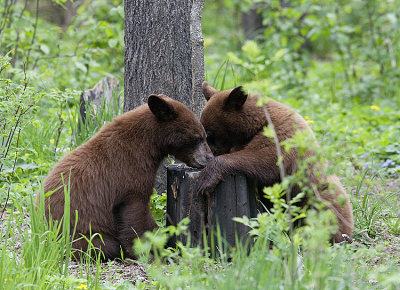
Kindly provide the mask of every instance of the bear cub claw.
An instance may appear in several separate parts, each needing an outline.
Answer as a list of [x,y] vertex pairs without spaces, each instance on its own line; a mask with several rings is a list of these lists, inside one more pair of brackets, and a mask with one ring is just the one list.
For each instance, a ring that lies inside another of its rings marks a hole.
[[208,196],[212,193],[217,185],[223,180],[222,176],[220,172],[221,164],[218,159],[221,159],[216,157],[211,160],[204,168],[201,172],[198,179],[197,184],[197,192],[204,195],[205,194]]

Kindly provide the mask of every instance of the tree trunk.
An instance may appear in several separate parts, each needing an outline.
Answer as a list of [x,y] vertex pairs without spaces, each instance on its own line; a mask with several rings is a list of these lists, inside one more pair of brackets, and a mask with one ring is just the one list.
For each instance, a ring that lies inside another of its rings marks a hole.
[[154,93],[158,94],[162,93],[185,104],[199,116],[204,103],[202,95],[198,93],[201,89],[201,84],[204,78],[203,41],[201,34],[201,14],[204,1],[191,0],[148,1],[138,0],[125,0],[125,74],[124,111],[130,110],[146,102],[147,95]]
[[[50,22],[54,23],[66,30],[71,23],[73,18],[76,14],[77,9],[82,2],[74,0],[76,1],[67,0],[62,6],[58,4],[51,0],[40,0],[40,4],[39,13],[40,17],[45,19]],[[36,9],[36,1],[27,1],[27,8],[34,16]]]
[[265,27],[262,22],[263,20],[262,15],[263,14],[259,13],[259,9],[265,9],[265,4],[256,4],[252,6],[248,12],[243,12],[242,15],[242,28],[246,39],[253,39],[257,37],[257,36],[261,36],[263,35],[263,31]]
[[[161,1],[125,0],[125,69],[124,92],[124,112],[129,111],[146,102],[148,94],[164,94],[185,104],[199,117],[204,104],[204,100],[201,90],[201,85],[204,79],[204,63],[203,40],[201,32],[201,17],[204,0],[177,0]],[[156,177],[156,191],[161,192],[166,192],[166,163],[165,161]]]

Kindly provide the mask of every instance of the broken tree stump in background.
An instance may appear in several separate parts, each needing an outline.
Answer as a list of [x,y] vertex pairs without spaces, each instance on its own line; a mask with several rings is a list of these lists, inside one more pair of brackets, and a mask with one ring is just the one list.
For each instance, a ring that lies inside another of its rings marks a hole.
[[[246,216],[250,218],[256,217],[258,210],[258,205],[257,188],[252,181],[241,175],[229,176],[225,181],[220,183],[209,197],[197,194],[197,179],[201,170],[187,167],[182,164],[177,165],[170,165],[167,170],[167,213],[166,215],[167,225],[176,225],[183,219],[187,217],[190,218],[189,230],[191,242],[191,246],[203,246],[203,231],[205,231],[206,238],[209,245],[213,238],[216,243],[217,224],[223,238],[230,246],[235,246],[236,242],[236,236],[242,241],[247,240],[249,228],[242,224],[233,221],[232,218]],[[187,241],[187,236],[183,235],[171,238],[168,245],[174,247],[178,239],[185,245]]]
[[[85,123],[88,112],[95,114],[100,110],[104,104],[109,112],[114,112],[114,115],[118,115],[120,102],[120,97],[119,93],[120,89],[120,85],[119,80],[115,78],[105,77],[100,80],[92,89],[88,89],[84,91],[81,95],[80,100],[80,114],[82,119],[82,123]],[[79,122],[79,131],[81,125]],[[114,99],[117,95],[117,100]]]

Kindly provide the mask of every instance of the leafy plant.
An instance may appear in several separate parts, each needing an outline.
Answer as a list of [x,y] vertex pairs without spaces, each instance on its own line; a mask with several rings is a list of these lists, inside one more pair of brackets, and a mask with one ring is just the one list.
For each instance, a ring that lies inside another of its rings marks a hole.
[[166,193],[158,194],[156,190],[154,188],[152,196],[151,194],[150,207],[151,211],[154,218],[158,226],[165,226],[166,224],[165,214],[167,202],[167,198]]
[[[0,196],[1,200],[7,204],[10,192],[10,185],[13,180],[19,155],[23,149],[20,139],[21,133],[32,118],[31,114],[36,108],[35,103],[40,94],[34,89],[29,87],[26,79],[21,82],[14,82],[6,78],[0,80],[1,85],[0,88],[0,129],[1,127],[0,136],[1,149],[0,156],[0,189],[1,187]],[[10,57],[0,55],[0,71],[2,77],[9,67]],[[2,185],[8,184],[7,189]]]

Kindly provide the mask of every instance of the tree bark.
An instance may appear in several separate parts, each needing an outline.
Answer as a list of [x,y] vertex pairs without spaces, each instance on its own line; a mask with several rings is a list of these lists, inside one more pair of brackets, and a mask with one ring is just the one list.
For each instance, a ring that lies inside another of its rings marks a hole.
[[125,60],[124,111],[130,110],[146,102],[147,95],[154,93],[158,94],[162,93],[185,104],[198,115],[204,105],[201,89],[201,84],[204,79],[204,67],[203,40],[201,34],[201,16],[204,0],[177,0],[161,1],[125,0]]
[[[124,112],[129,111],[146,102],[148,94],[164,94],[186,105],[199,117],[205,102],[201,89],[201,85],[204,79],[204,63],[203,40],[201,30],[201,18],[204,0],[125,0],[125,69],[124,92]],[[156,191],[161,192],[166,192],[166,167],[169,162],[164,162],[159,169],[156,180]]]
[[202,91],[202,84],[204,80],[204,40],[202,36],[201,19],[202,21],[202,13],[204,5],[204,0],[192,0],[191,14],[190,25],[190,36],[191,48],[192,56],[191,54],[192,76],[192,109],[199,119],[205,103],[204,98]]
[[255,38],[258,36],[263,35],[263,31],[265,27],[262,22],[263,21],[262,14],[258,12],[259,9],[263,9],[265,8],[265,4],[256,4],[252,6],[248,12],[243,12],[242,15],[242,27],[245,38],[250,40]]

